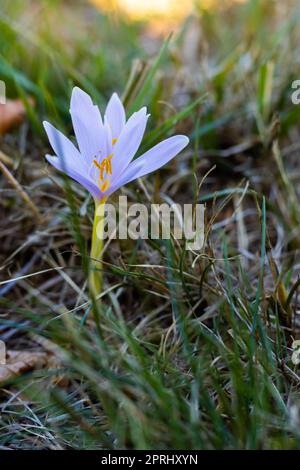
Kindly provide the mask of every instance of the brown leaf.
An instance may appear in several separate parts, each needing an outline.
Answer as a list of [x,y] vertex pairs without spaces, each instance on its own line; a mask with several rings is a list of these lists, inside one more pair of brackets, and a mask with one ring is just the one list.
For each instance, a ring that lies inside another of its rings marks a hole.
[[[6,133],[13,127],[20,124],[24,119],[26,114],[26,110],[24,104],[19,98],[15,100],[7,100],[5,104],[0,104],[0,135]],[[33,107],[34,103],[32,98],[29,98],[29,102]]]
[[23,373],[27,372],[34,369],[39,369],[47,366],[49,362],[49,354],[45,352],[11,351],[7,351],[7,359],[6,364],[0,364],[0,383],[6,382],[8,380]]

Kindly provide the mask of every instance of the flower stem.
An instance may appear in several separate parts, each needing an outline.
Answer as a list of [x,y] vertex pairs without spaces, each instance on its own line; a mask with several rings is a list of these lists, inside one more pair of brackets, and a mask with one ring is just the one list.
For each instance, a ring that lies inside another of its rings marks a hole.
[[90,290],[91,294],[95,297],[101,293],[102,287],[102,258],[103,242],[104,220],[104,212],[106,199],[102,198],[104,199],[99,200],[95,200],[95,208],[93,228],[92,237],[91,252],[90,256],[91,260],[90,264],[89,283]]

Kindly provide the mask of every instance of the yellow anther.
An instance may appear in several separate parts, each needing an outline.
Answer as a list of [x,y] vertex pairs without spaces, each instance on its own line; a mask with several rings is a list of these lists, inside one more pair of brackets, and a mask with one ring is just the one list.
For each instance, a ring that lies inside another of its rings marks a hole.
[[101,191],[103,192],[107,190],[110,186],[110,182],[109,178],[107,178],[108,175],[112,175],[112,170],[111,161],[113,154],[112,154],[108,157],[103,159],[101,163],[100,164],[96,161],[98,160],[93,160],[94,165],[98,168],[100,172],[99,175],[99,180],[98,184]]
[[102,181],[104,181],[104,173],[105,171],[106,175],[110,175],[112,174],[112,170],[111,163],[112,153],[110,156],[104,159],[103,160],[100,165],[96,160],[92,160],[95,165],[100,171],[99,179]]
[[113,145],[119,140],[117,138],[113,138],[112,141],[112,145]]

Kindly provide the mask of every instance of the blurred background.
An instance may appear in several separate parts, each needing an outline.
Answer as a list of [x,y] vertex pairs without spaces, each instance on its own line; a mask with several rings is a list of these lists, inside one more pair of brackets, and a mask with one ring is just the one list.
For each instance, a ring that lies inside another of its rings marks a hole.
[[[157,72],[151,93],[156,96],[156,113],[167,112],[166,106],[157,105],[159,100],[167,101],[174,98],[181,105],[204,91],[210,91],[209,100],[218,115],[221,105],[223,114],[239,106],[243,109],[250,107],[249,99],[256,105],[259,69],[262,65],[271,61],[275,65],[274,99],[284,99],[282,92],[299,70],[299,61],[297,51],[299,13],[296,1],[290,0],[279,2],[271,0],[228,0],[220,2],[213,0],[183,0],[179,2],[168,0],[140,1],[136,0],[113,1],[99,0],[81,1],[55,0],[27,1],[17,0],[13,2],[2,0],[0,8],[0,78],[6,82],[8,97],[33,96],[37,105],[36,110],[30,113],[30,122],[41,129],[36,113],[62,117],[67,113],[67,97],[74,83],[78,83],[102,103],[106,100],[112,90],[117,89],[127,100],[131,99],[128,88],[138,76],[146,75],[149,64],[156,56],[166,38],[172,33],[172,39]],[[243,95],[247,102],[239,102],[239,96]]]

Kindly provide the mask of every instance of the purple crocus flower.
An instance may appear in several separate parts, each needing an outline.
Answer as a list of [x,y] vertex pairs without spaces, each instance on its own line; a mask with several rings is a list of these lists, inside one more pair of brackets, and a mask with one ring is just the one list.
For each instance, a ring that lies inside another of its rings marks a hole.
[[156,145],[134,161],[132,161],[141,143],[149,116],[145,107],[134,113],[127,121],[124,108],[117,94],[113,94],[108,103],[103,120],[98,106],[94,105],[89,95],[76,86],[72,93],[70,111],[79,150],[58,130],[45,120],[44,126],[50,142],[56,156],[46,155],[47,161],[57,169],[65,173],[83,186],[92,194],[96,201],[104,200],[122,186],[137,178],[141,177],[156,170],[164,165],[173,158],[188,145],[189,139],[183,135],[176,135],[165,140]]

